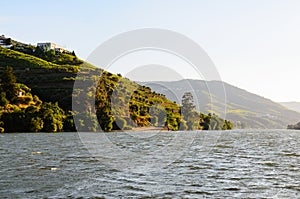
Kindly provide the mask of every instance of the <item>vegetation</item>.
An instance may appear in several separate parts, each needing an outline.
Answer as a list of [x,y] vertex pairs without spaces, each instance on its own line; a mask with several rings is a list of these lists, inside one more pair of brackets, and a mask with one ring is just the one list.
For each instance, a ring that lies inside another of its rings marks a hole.
[[[193,130],[198,129],[199,123],[199,114],[196,112],[194,102],[192,93],[188,92],[185,92],[182,98],[182,102],[181,113],[183,118],[181,119],[185,120],[185,122],[181,121],[181,122],[186,123],[187,126],[187,130]],[[181,128],[184,130],[186,130],[185,128]]]
[[185,92],[182,98],[182,104],[181,111],[182,119],[181,123],[183,126],[179,129],[184,130],[194,130],[198,129],[203,130],[228,130],[233,129],[233,125],[230,121],[219,118],[216,114],[212,114],[210,113],[207,115],[196,111],[195,107],[192,93],[188,92]]
[[[3,71],[1,78],[1,83],[0,87],[1,91],[0,118],[1,118],[0,127],[1,132],[41,132],[39,131],[48,132],[59,132],[63,130],[63,123],[67,117],[62,109],[58,105],[57,103],[44,103],[36,96],[32,96],[28,87],[22,84],[17,84],[16,79],[14,75],[12,67],[6,67]],[[18,95],[19,92],[22,95]]]
[[17,90],[16,82],[16,78],[13,73],[13,68],[7,66],[3,72],[2,71],[1,84],[1,90],[0,90],[2,94],[2,98],[5,102],[5,97],[8,101],[13,102],[14,102],[17,96],[18,88]]
[[[97,131],[128,130],[134,127],[142,127],[153,126],[162,127],[172,130],[216,129],[220,130],[231,129],[232,125],[229,121],[225,121],[214,115],[206,115],[196,111],[191,93],[186,93],[183,98],[183,105],[181,106],[162,95],[154,92],[149,87],[143,86],[122,77],[120,74],[116,75],[95,67],[78,59],[74,52],[57,52],[50,50],[45,51],[42,49],[12,41],[13,48],[9,49],[0,48],[0,71],[1,75],[0,106],[0,132],[51,132],[72,131],[84,129],[88,131]],[[87,88],[78,88],[73,91],[74,80],[87,84]],[[79,112],[72,112],[72,97],[74,97],[74,106],[83,107]],[[80,116],[79,124],[75,128],[73,116]],[[78,70],[83,75],[76,77]],[[95,99],[95,104],[90,104],[91,99]],[[95,114],[93,114],[92,107],[96,107]],[[97,129],[100,124],[101,129]],[[18,95],[21,91],[22,95]]]
[[300,122],[296,123],[298,124],[292,125],[288,125],[287,128],[288,129],[300,130]]
[[[190,80],[178,80],[180,81],[162,82],[156,82],[152,84],[140,82],[140,84],[148,84],[156,92],[165,94],[167,98],[178,103],[183,103],[175,96],[183,96],[185,92],[189,92],[191,90],[195,91],[194,95],[195,103],[198,99],[196,110],[206,113],[213,113],[217,114],[222,118],[226,117],[229,121],[234,121],[235,128],[260,128],[258,129],[267,128],[285,128],[289,124],[297,123],[300,117],[300,113],[293,111],[294,109],[289,110],[281,105],[263,97],[253,94],[224,82],[218,81]],[[173,91],[172,95],[169,91]],[[162,85],[160,86],[154,86],[156,85]],[[168,91],[164,88],[168,88]]]

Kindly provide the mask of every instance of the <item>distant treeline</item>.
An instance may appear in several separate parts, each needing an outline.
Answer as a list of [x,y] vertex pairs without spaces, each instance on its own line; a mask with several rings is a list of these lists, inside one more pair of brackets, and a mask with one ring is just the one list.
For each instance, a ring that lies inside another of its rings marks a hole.
[[288,129],[300,130],[300,122],[294,125],[288,125],[287,128]]

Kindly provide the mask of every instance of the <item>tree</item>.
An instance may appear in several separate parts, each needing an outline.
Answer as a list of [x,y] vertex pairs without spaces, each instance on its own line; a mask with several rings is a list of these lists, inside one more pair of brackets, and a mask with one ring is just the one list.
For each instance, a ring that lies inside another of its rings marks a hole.
[[58,103],[54,103],[48,102],[50,103],[43,103],[41,106],[39,113],[44,123],[43,124],[43,128],[42,130],[46,132],[58,132],[62,131],[63,127],[63,123],[65,118],[64,112],[58,105]]
[[211,115],[211,113],[207,114],[209,115],[203,115],[205,114],[201,115],[201,120],[203,121],[200,121],[200,126],[202,126],[202,129],[205,130],[210,130]]
[[39,117],[39,110],[37,106],[31,106],[33,105],[29,106],[25,109],[25,111],[26,121],[28,129],[31,132],[38,132],[42,130],[43,128],[44,123],[41,117]]
[[45,58],[45,51],[42,47],[38,46],[37,46],[34,52],[34,55],[40,58]]
[[192,93],[191,92],[188,92],[184,93],[184,94],[182,98],[182,107],[181,109],[182,113],[189,113],[195,109],[195,107]]
[[6,99],[12,102],[17,98],[18,93],[18,89],[16,83],[16,78],[14,74],[13,68],[8,66],[3,70],[1,78],[1,89],[3,93],[4,91],[6,95]]
[[76,130],[76,129],[73,116],[74,114],[73,112],[69,111],[64,121],[63,128],[64,132],[75,132]]
[[188,125],[187,125],[186,121],[182,120],[181,122],[180,120],[179,129],[181,131],[183,131],[188,129]]
[[31,118],[31,119],[29,123],[29,130],[32,132],[38,132],[42,130],[43,128],[43,124],[44,124],[42,119],[39,117],[35,117]]
[[298,124],[293,125],[289,125],[288,124],[287,129],[291,129],[300,130],[300,122],[296,123]]
[[1,92],[0,95],[0,106],[6,106],[9,102],[6,98],[6,93],[5,92]]
[[3,127],[5,130],[5,132],[24,132],[29,131],[27,127],[28,127],[27,123],[26,122],[26,117],[25,113],[20,110],[15,110],[12,112],[4,112],[1,117],[1,121],[3,122]]
[[222,130],[228,130],[233,129],[233,125],[230,121],[226,120],[225,120],[223,125]]
[[197,117],[198,114],[196,113],[195,108],[193,97],[192,93],[188,92],[185,92],[182,98],[181,114],[182,115],[184,120],[185,120],[188,127],[188,130],[192,130],[196,128],[196,129],[198,128],[198,124],[196,123]]
[[6,45],[11,45],[12,43],[12,42],[11,38],[7,38],[9,39],[6,39]]

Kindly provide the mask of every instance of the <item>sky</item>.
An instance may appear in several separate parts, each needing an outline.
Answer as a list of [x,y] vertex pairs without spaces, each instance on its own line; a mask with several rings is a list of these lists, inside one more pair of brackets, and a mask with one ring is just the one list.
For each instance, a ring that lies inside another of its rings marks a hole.
[[[132,30],[143,28],[157,28],[171,30],[187,36],[202,47],[214,63],[222,80],[235,86],[276,101],[300,101],[300,95],[298,91],[300,84],[300,1],[296,0],[174,0],[105,0],[89,0],[83,1],[69,0],[33,1],[35,0],[21,1],[12,0],[1,2],[0,25],[0,33],[19,41],[33,44],[44,41],[51,41],[76,52],[79,57],[85,60],[99,45],[116,35]],[[118,67],[111,68],[112,72],[122,72],[124,67],[120,61]],[[177,65],[172,62],[168,62],[176,69]],[[186,78],[195,78],[187,73]],[[148,63],[142,63],[144,67]]]

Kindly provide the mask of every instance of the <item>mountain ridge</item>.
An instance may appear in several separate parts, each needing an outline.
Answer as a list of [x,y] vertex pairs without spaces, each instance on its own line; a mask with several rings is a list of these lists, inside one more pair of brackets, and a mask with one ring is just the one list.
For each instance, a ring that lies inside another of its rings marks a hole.
[[198,109],[205,113],[215,112],[221,116],[233,121],[234,121],[239,128],[286,128],[289,124],[298,122],[300,118],[300,113],[290,110],[279,104],[271,100],[266,98],[229,84],[228,83],[214,80],[210,81],[188,79],[188,80],[171,81],[165,82],[161,81],[149,82],[139,82],[140,84],[149,86],[153,90],[165,94],[170,99],[180,103],[180,98],[184,92],[193,91],[199,101],[199,105]]

